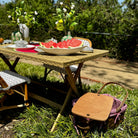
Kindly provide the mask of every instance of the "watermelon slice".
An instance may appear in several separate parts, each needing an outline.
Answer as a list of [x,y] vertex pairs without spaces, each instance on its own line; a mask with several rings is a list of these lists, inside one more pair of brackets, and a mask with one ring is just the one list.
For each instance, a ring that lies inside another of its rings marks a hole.
[[42,47],[49,48],[56,48],[57,47],[55,42],[51,41],[47,42],[40,42],[40,44]]
[[57,48],[64,48],[63,45],[63,44],[64,43],[60,42],[58,43],[57,44]]
[[67,41],[63,41],[62,44],[63,48],[68,48]]
[[57,48],[57,43],[53,43],[52,49],[53,48]]
[[45,47],[45,42],[40,42],[40,46]]
[[45,48],[50,48],[49,44],[45,42],[40,42],[40,45]]
[[73,38],[68,42],[68,44],[69,48],[74,47],[81,47],[83,44],[84,43],[80,40]]
[[81,47],[83,43],[83,42],[77,39],[73,38],[70,40],[65,41],[57,43],[56,43],[52,41],[46,42],[41,42],[40,45],[45,48],[72,48]]

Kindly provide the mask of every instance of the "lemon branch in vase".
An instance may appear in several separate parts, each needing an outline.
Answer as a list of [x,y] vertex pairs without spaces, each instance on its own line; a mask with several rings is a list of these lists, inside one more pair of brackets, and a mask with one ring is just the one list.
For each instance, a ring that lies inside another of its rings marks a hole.
[[73,31],[75,27],[78,23],[76,22],[76,18],[77,16],[75,14],[75,7],[74,3],[66,3],[60,2],[59,5],[60,6],[56,8],[56,16],[57,20],[55,24],[56,24],[56,29],[60,31],[64,31],[64,32],[66,36],[68,32]]
[[29,41],[29,28],[30,28],[35,24],[37,24],[36,17],[38,15],[37,11],[25,11],[26,7],[25,9],[25,4],[24,0],[22,0],[20,4],[20,7],[16,7],[16,8],[12,10],[14,11],[10,11],[6,12],[8,13],[8,18],[10,19],[11,23],[16,24],[19,26],[19,29],[23,36],[23,39],[27,41]]

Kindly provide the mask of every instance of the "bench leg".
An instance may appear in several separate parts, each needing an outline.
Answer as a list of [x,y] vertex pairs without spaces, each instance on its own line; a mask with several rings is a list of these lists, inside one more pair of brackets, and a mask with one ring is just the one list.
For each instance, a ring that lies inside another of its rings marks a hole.
[[13,64],[14,65],[12,65],[6,56],[5,56],[1,53],[0,52],[0,56],[3,60],[8,66],[11,71],[16,72],[15,69],[16,66],[20,58],[18,57],[16,58]]

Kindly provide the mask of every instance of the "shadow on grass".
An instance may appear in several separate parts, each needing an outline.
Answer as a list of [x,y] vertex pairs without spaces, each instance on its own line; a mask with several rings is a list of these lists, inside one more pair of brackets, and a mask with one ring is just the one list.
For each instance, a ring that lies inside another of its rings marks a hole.
[[[55,102],[62,105],[66,96],[66,94],[69,88],[69,86],[64,84],[63,82],[55,81],[51,80],[53,81],[47,80],[49,81],[44,81],[42,78],[38,79],[37,76],[34,76],[31,78],[32,82],[37,82],[42,85],[40,85],[38,85],[34,83],[32,83],[28,85],[28,91],[29,91],[38,95],[42,97],[46,98]],[[2,111],[0,115],[0,122],[1,124],[5,124],[10,122],[14,119],[18,117],[20,113],[23,113],[26,108],[22,107],[24,108],[19,108],[7,110]],[[4,100],[4,105],[8,106],[9,105],[15,105],[23,103],[24,101],[23,97],[15,93],[15,94],[12,95],[7,97],[5,101]],[[33,104],[37,105],[38,106],[47,106],[46,104],[36,100],[30,97],[29,96],[29,101],[30,105]],[[66,108],[64,113],[67,114],[71,111],[72,106],[71,105],[72,99],[76,98],[74,96],[74,94],[70,99],[70,100]],[[86,85],[83,85],[83,89],[80,88],[78,84],[77,87],[81,95],[86,92],[91,88],[90,87]],[[48,86],[47,87],[43,86],[44,85]]]
[[[77,137],[77,133],[73,127],[73,123],[72,122],[69,118],[69,114],[71,114],[72,103],[72,99],[77,98],[72,96],[65,109],[57,125],[58,131],[56,131],[52,135],[49,131],[54,122],[59,110],[55,108],[51,108],[47,105],[46,104],[36,100],[29,97],[30,109],[31,110],[26,110],[26,108],[21,108],[3,111],[1,113],[1,117],[0,121],[3,121],[4,126],[9,123],[13,121],[13,119],[24,119],[24,123],[17,125],[16,130],[18,136],[25,128],[27,132],[22,135],[30,135],[32,129],[36,132],[33,134],[37,136],[41,135],[47,137],[49,137],[53,135],[61,135],[61,134],[66,132],[67,131],[71,135]],[[68,85],[66,85],[62,82],[59,81],[49,80],[46,82],[41,78],[38,79],[35,75],[30,79],[32,80],[40,83],[41,85],[36,85],[36,83],[32,83],[28,85],[28,90],[43,97],[47,98],[51,100],[60,104],[63,104],[66,94],[67,90],[69,89]],[[88,131],[82,130],[83,134],[89,137],[94,135],[96,131],[98,132],[95,134],[100,136],[101,132],[106,133],[106,128],[102,129],[99,132],[99,128],[101,124],[96,121],[93,121],[89,124],[92,125],[90,131]],[[87,92],[92,92],[96,93],[100,86],[101,85],[92,86],[84,84],[83,83],[82,88],[78,85],[77,86],[79,93],[80,91],[80,96]],[[11,103],[15,104],[19,102],[23,101],[23,97],[20,97],[20,95],[16,94],[12,96],[9,96],[10,99],[6,99],[7,103],[7,104]],[[55,90],[56,89],[54,88],[63,90],[66,93],[62,93]],[[33,122],[31,125],[29,120],[29,122],[28,122],[27,122],[29,118]],[[48,87],[41,86],[43,85],[41,84],[47,85]],[[38,125],[42,129],[38,130]],[[27,123],[28,127],[26,129],[26,125]],[[51,86],[53,87],[48,88]],[[34,107],[32,106],[35,105]]]

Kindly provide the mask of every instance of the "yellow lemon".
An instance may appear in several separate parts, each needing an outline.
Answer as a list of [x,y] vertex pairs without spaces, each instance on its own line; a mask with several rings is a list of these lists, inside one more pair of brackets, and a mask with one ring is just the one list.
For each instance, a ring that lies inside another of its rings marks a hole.
[[62,23],[63,23],[63,20],[61,19],[57,22]]

